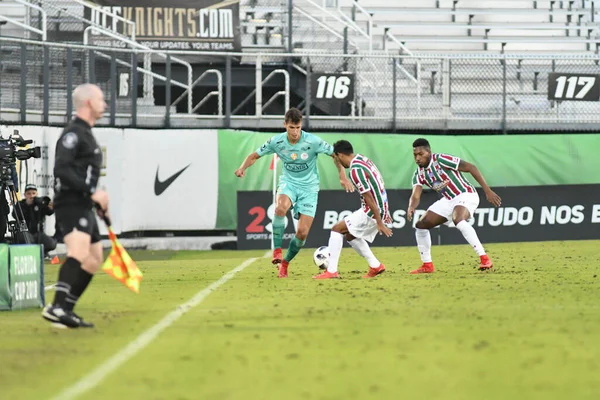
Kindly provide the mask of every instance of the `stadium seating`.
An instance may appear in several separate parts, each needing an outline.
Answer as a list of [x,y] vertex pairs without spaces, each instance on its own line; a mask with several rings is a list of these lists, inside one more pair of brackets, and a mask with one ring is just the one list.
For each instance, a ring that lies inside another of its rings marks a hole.
[[265,1],[253,0],[242,0],[240,3],[240,21],[242,37],[242,48],[250,50],[267,48],[272,50],[281,51],[285,48],[286,44],[284,38],[284,27],[287,23],[286,15],[287,11],[280,0],[269,0]]
[[342,12],[352,16],[359,26],[365,28],[372,24],[372,36],[376,49],[384,49],[384,41],[387,48],[398,48],[394,41],[389,40],[388,33],[408,47],[412,52],[427,51],[443,52],[490,51],[520,52],[525,51],[543,52],[596,50],[592,45],[597,32],[597,25],[592,22],[591,2],[542,0],[535,1],[505,0],[478,1],[474,0],[407,0],[400,2],[390,2],[379,0],[360,1],[348,0],[339,0],[339,5]]
[[[430,57],[455,56],[462,53],[495,54],[501,53],[517,55],[506,62],[506,88],[510,96],[506,107],[525,118],[557,113],[556,109],[550,108],[546,96],[546,74],[559,68],[563,70],[594,71],[594,61],[557,61],[547,58],[533,59],[538,54],[552,55],[556,57],[597,53],[599,26],[596,22],[591,1],[455,0],[405,0],[399,3],[380,0],[338,0],[339,11],[352,17],[359,29],[369,31],[370,39],[359,36],[353,39],[365,50],[370,40],[372,49],[399,54],[426,55]],[[444,109],[443,84],[447,85],[444,91],[451,91],[452,111],[455,117],[463,113],[465,118],[493,118],[502,112],[502,98],[503,64],[482,58],[466,60],[455,57],[445,67],[439,58],[401,59],[397,67],[397,115],[419,116],[425,119],[442,117],[436,110]],[[392,70],[367,63],[362,68],[362,95],[367,105],[366,114],[374,116],[393,115],[389,100],[392,96]],[[451,82],[443,82],[444,71],[451,78]]]
[[[592,0],[407,0],[392,2],[385,0],[294,0],[291,34],[295,51],[330,54],[327,58],[312,58],[312,71],[331,72],[343,69],[357,73],[356,100],[365,106],[356,108],[359,115],[391,119],[394,89],[396,93],[396,114],[398,118],[421,120],[445,118],[441,110],[466,119],[500,118],[503,108],[524,118],[554,115],[558,111],[547,99],[547,73],[558,70],[596,73],[597,67],[594,61],[581,58],[582,54],[598,54],[600,26],[597,22]],[[283,52],[288,48],[288,8],[285,0],[242,0],[240,4],[240,24],[242,51],[249,54],[241,60],[247,63],[255,62],[254,52]],[[49,40],[78,43],[83,39],[82,31],[88,22],[84,17],[83,5],[70,0],[49,0],[42,4],[48,15]],[[20,99],[20,54],[13,46],[2,46],[0,68],[2,75],[2,107],[17,107]],[[27,103],[40,109],[42,94],[40,54],[30,49],[27,75]],[[59,106],[64,101],[64,58],[56,56],[51,64],[50,103]],[[9,0],[1,0],[0,14],[39,26],[35,12],[29,17],[24,6]],[[487,59],[486,54],[510,54],[506,62]],[[7,25],[0,27],[3,36],[10,30],[16,36],[25,32]],[[73,78],[74,85],[83,80],[81,62]],[[392,65],[389,60],[390,55],[410,56]],[[505,104],[502,98],[504,76],[509,97]],[[343,58],[346,53],[364,54],[363,58]],[[298,71],[306,68],[305,59],[298,58]],[[271,57],[268,62],[284,62],[284,58]],[[126,113],[130,104],[126,102],[118,108]],[[146,110],[152,111],[152,104],[144,103]],[[372,55],[388,55],[387,60]],[[568,112],[568,103],[560,109]],[[471,54],[462,58],[456,54]],[[573,54],[571,61],[564,58]]]

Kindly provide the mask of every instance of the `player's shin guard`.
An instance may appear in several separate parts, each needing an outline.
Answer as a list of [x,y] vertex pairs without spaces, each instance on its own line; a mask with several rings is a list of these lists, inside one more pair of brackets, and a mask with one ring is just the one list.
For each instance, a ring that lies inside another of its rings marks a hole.
[[288,263],[293,259],[304,245],[306,241],[300,240],[295,236],[294,236],[292,240],[290,242],[288,249],[284,258]]
[[78,280],[79,274],[79,270],[81,270],[81,263],[77,260],[71,257],[69,257],[63,264],[60,269],[57,283],[55,289],[55,296],[53,304],[64,308],[66,305],[66,299]]
[[479,256],[485,255],[485,251],[474,229],[467,221],[464,220],[459,222],[455,227],[462,233],[464,237],[467,241],[472,247]]
[[370,248],[368,244],[364,239],[360,238],[356,238],[348,242],[357,253],[361,256],[366,259],[368,263],[371,268],[378,268],[381,264],[379,260],[375,257]]
[[431,238],[429,230],[425,229],[419,229],[417,228],[415,232],[416,239],[419,252],[420,252],[420,256],[423,263],[428,263],[432,262],[431,251]]
[[285,228],[285,216],[279,216],[275,215],[272,222],[273,236],[274,248],[281,248],[282,244],[283,236]]
[[65,305],[64,310],[72,311],[79,298],[84,292],[94,276],[80,267],[79,269],[78,279],[72,287],[69,294],[67,296]]
[[328,245],[330,253],[329,261],[327,269],[328,272],[333,273],[338,272],[338,265],[341,252],[343,245],[343,240],[344,236],[339,232],[331,231],[329,240]]

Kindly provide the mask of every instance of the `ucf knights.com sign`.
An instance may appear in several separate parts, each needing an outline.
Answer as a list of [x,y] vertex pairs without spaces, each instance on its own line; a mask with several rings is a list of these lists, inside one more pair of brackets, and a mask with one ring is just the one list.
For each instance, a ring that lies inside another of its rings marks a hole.
[[[239,31],[239,1],[199,0],[175,0],[169,1],[145,0],[94,0],[93,2],[100,6],[105,10],[131,21],[135,22],[135,37],[138,42],[153,49],[193,50],[206,51],[240,51],[241,47]],[[124,36],[131,37],[132,25],[90,8],[85,7],[85,18],[111,31],[116,31]],[[125,43],[92,31],[94,44],[101,46],[118,47],[126,47]]]
[[42,252],[42,247],[39,245],[21,245],[9,246],[5,244],[0,244],[0,310],[17,310],[29,308],[40,308],[45,305],[44,288],[44,276]]
[[[565,240],[600,239],[600,185],[557,185],[551,186],[508,187],[494,189],[502,198],[502,207],[494,208],[480,191],[480,204],[471,221],[483,243]],[[238,226],[237,233],[239,249],[270,249],[273,216],[272,195],[269,191],[249,192],[240,191],[238,195]],[[306,245],[312,247],[327,245],[331,229],[335,224],[360,206],[359,196],[354,193],[327,190],[320,192],[317,212]],[[373,246],[416,246],[413,224],[438,197],[436,192],[424,192],[412,223],[407,220],[405,213],[412,190],[387,190],[393,222],[392,227],[394,234],[390,239],[379,235],[374,241]],[[454,228],[444,226],[432,230],[432,242],[443,244],[465,244],[464,237]],[[286,247],[293,236],[297,222],[287,213],[283,247]]]

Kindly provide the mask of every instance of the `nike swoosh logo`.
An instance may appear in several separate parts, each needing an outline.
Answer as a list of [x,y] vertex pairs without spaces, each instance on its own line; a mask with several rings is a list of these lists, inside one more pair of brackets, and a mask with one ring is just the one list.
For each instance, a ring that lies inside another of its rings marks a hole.
[[159,172],[159,168],[157,165],[157,170],[155,179],[154,188],[155,195],[158,196],[162,194],[188,167],[192,164],[190,164],[171,176],[167,179],[163,181],[160,181],[158,176]]

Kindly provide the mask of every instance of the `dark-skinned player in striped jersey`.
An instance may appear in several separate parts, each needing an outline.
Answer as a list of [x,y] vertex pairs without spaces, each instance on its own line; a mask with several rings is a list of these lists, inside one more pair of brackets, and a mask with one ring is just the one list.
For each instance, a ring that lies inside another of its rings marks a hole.
[[423,264],[420,268],[413,270],[410,274],[431,273],[435,271],[431,255],[431,238],[429,230],[442,224],[448,224],[451,220],[480,258],[479,270],[483,271],[493,268],[493,264],[484,249],[474,229],[468,221],[473,215],[479,204],[479,196],[474,186],[464,177],[463,172],[470,173],[482,188],[488,201],[496,207],[501,206],[501,199],[495,192],[490,189],[481,173],[476,166],[452,155],[431,152],[430,143],[425,139],[421,138],[413,141],[413,152],[415,161],[418,167],[414,173],[412,182],[413,188],[407,213],[408,221],[412,220],[415,210],[419,204],[424,184],[442,195],[440,199],[430,206],[425,214],[416,224],[416,238],[417,244]]

